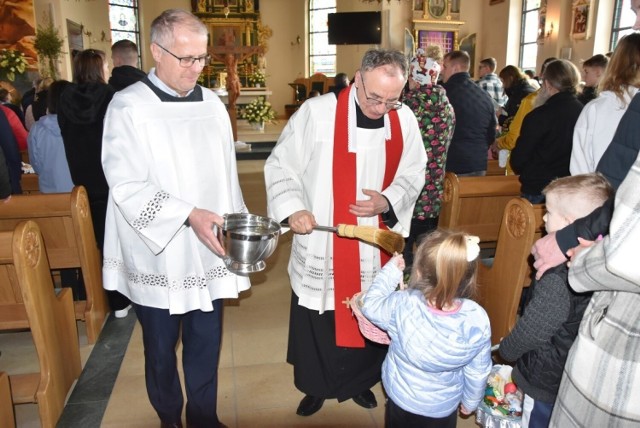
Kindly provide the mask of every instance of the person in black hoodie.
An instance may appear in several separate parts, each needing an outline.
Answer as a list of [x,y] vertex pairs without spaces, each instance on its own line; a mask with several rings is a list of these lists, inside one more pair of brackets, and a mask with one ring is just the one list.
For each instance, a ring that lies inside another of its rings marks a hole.
[[111,76],[108,82],[117,92],[134,83],[143,79],[147,75],[137,67],[139,59],[137,46],[134,42],[124,39],[116,42],[111,46],[112,59],[114,67],[112,71]]
[[[102,50],[88,49],[77,54],[74,60],[74,82],[62,92],[58,108],[58,120],[71,175],[74,185],[82,185],[87,189],[96,241],[101,252],[103,248],[106,211],[109,189],[102,167],[101,159],[103,128],[103,123],[107,108],[115,92],[106,82],[109,72],[105,54]],[[111,309],[118,318],[126,316],[130,307],[130,302],[126,297],[116,291],[108,291],[107,293]]]
[[524,118],[520,134],[515,146],[511,153],[510,162],[513,171],[519,175],[522,196],[535,204],[544,202],[543,188],[556,178],[570,175],[569,166],[572,148],[574,127],[583,107],[576,97],[580,74],[576,66],[566,60],[557,60],[549,63],[544,70],[542,85],[535,102],[538,106]]

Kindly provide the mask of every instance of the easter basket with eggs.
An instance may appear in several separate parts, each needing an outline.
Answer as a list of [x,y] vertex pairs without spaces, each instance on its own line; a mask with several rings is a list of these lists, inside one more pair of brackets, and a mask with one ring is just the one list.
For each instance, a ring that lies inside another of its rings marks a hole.
[[511,376],[512,366],[497,364],[493,366],[488,379],[484,397],[477,410],[476,415],[476,422],[484,428],[521,428],[521,422],[523,394],[512,381]]

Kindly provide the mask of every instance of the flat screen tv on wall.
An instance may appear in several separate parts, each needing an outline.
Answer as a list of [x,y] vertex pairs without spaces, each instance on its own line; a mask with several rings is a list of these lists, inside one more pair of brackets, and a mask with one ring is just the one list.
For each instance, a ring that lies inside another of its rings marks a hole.
[[342,44],[381,44],[382,25],[381,12],[341,12],[337,13],[328,13],[328,43],[337,45]]

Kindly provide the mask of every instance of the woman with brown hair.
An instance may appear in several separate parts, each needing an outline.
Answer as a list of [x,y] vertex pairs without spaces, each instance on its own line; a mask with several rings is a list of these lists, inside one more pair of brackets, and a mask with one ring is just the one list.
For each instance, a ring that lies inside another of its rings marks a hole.
[[[109,75],[109,69],[105,53],[99,50],[88,49],[78,53],[74,59],[73,69],[74,81],[63,91],[58,108],[58,119],[71,175],[74,184],[84,186],[88,194],[96,242],[101,252],[103,248],[106,211],[109,189],[103,171],[101,161],[103,123],[107,108],[115,92],[113,88],[106,83]],[[125,317],[130,306],[127,298],[115,291],[108,291],[110,306],[116,317]]]
[[517,67],[509,64],[500,71],[499,76],[502,81],[505,92],[508,97],[508,100],[504,107],[506,114],[499,118],[499,122],[501,125],[508,119],[512,118],[516,114],[522,100],[525,97],[529,94],[535,92],[536,90],[529,82],[529,80],[525,74]]
[[570,171],[572,175],[594,172],[600,159],[612,140],[619,123],[631,100],[638,91],[640,84],[640,74],[638,70],[640,66],[640,33],[632,33],[622,38],[618,44],[607,67],[604,75],[599,85],[599,97],[586,104],[576,123],[573,136],[573,145],[570,164]]

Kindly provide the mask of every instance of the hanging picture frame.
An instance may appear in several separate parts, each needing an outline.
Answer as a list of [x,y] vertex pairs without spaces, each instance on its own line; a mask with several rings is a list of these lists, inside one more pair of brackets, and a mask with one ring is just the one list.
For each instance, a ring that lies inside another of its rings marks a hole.
[[595,15],[594,4],[594,0],[575,0],[572,7],[571,36],[575,39],[588,39],[591,37],[591,33],[593,17]]
[[448,0],[428,0],[426,4],[429,14],[432,18],[437,19],[443,19],[447,16],[447,12]]

